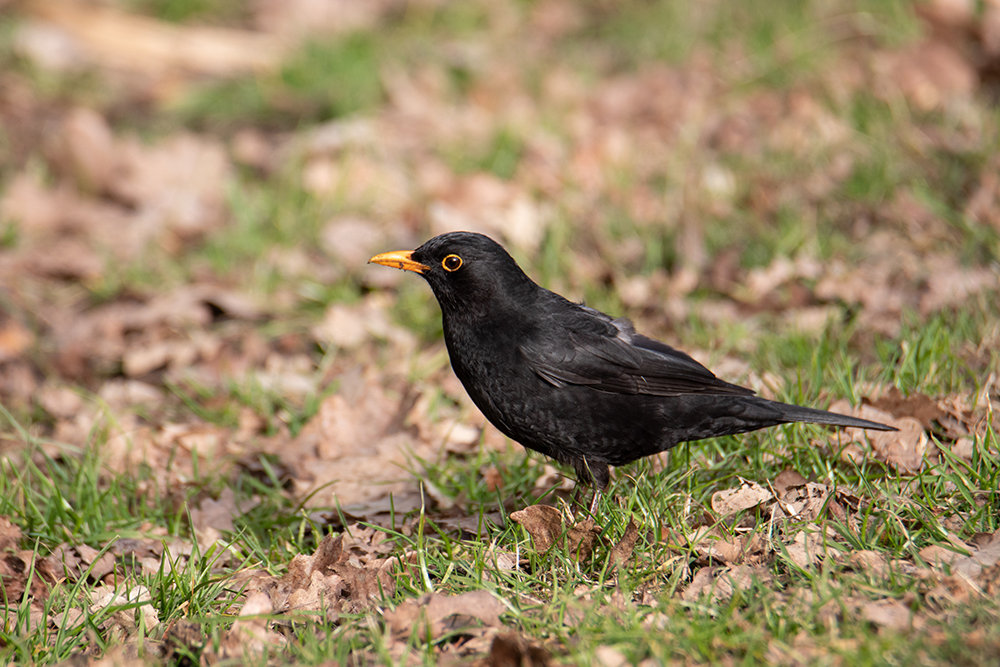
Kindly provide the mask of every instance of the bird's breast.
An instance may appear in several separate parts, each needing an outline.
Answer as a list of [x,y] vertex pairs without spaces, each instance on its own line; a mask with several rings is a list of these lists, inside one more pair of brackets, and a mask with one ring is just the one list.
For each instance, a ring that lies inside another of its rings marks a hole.
[[520,345],[525,339],[526,331],[513,323],[503,324],[489,322],[477,327],[466,322],[451,326],[445,321],[445,339],[453,370],[474,402],[487,417],[508,434],[512,424],[531,402],[541,380],[527,364],[520,350]]

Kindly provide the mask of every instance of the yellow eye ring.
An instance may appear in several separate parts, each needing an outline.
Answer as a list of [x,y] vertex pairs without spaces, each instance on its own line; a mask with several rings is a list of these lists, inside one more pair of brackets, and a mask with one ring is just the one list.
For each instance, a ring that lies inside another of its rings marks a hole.
[[442,268],[450,273],[456,271],[463,266],[463,259],[455,254],[448,254],[442,261]]

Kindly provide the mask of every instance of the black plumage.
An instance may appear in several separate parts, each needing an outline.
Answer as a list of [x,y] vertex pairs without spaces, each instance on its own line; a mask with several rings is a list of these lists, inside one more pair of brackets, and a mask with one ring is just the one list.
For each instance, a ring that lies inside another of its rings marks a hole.
[[751,431],[784,423],[803,422],[894,431],[885,425],[820,410],[771,401],[754,395],[754,391],[723,381],[685,353],[637,333],[627,319],[614,319],[599,311],[568,300],[534,283],[499,244],[481,234],[457,232],[437,236],[415,250],[377,254],[370,262],[417,272],[427,280],[442,309],[445,340],[454,371],[479,409],[502,432],[524,446],[574,467],[581,483],[593,483],[600,492],[609,484],[609,466],[621,466],[687,441]]

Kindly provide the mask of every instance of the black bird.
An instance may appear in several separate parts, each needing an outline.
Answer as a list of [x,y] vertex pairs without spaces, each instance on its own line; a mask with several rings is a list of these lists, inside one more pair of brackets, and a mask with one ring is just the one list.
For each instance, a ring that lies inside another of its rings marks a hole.
[[574,467],[579,482],[597,487],[592,508],[609,482],[609,466],[621,466],[687,441],[746,432],[785,423],[801,422],[894,431],[886,425],[811,408],[774,402],[754,395],[752,390],[723,381],[684,352],[637,333],[629,320],[613,318],[597,310],[573,302],[534,283],[500,245],[482,234],[455,231],[432,238],[416,250],[388,252],[372,257],[369,262],[419,273],[427,280],[441,308],[445,340],[453,369],[476,405],[501,432],[526,447]]

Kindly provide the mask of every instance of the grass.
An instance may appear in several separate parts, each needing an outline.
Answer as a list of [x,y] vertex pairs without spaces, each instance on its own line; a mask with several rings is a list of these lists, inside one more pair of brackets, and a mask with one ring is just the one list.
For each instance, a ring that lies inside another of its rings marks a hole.
[[[269,616],[289,643],[244,660],[252,664],[435,664],[479,637],[473,632],[392,634],[383,615],[420,595],[488,590],[504,602],[503,623],[566,664],[596,664],[620,655],[626,663],[799,664],[987,664],[1000,646],[1000,603],[988,594],[953,600],[923,568],[922,549],[1000,529],[1000,442],[991,427],[975,432],[972,460],[957,459],[944,441],[937,460],[914,475],[902,475],[878,461],[841,458],[839,435],[819,427],[796,425],[680,446],[664,457],[621,469],[596,514],[601,532],[591,556],[579,559],[564,543],[540,553],[528,529],[508,519],[513,508],[567,502],[557,491],[537,487],[546,462],[515,447],[411,461],[412,477],[426,481],[424,508],[394,514],[388,525],[350,526],[381,531],[403,564],[394,569],[395,590],[368,608]],[[996,148],[995,131],[977,148],[917,151],[909,138],[923,127],[952,127],[944,115],[909,116],[868,90],[834,103],[816,95],[848,130],[847,146],[823,146],[802,156],[765,147],[731,156],[692,144],[645,173],[626,166],[607,177],[613,185],[587,201],[586,222],[571,202],[586,189],[568,181],[540,247],[517,258],[538,281],[616,315],[634,315],[654,337],[668,331],[681,346],[737,357],[778,377],[778,398],[818,407],[844,396],[857,404],[872,385],[898,387],[904,394],[962,398],[981,390],[999,365],[995,292],[967,299],[936,313],[905,312],[896,335],[871,332],[853,304],[830,303],[836,315],[821,332],[791,332],[780,312],[742,301],[739,321],[663,321],[659,302],[631,313],[618,292],[618,279],[675,272],[684,262],[679,220],[698,215],[709,263],[736,248],[741,272],[800,255],[850,264],[871,259],[857,221],[890,227],[882,208],[904,190],[933,212],[948,232],[931,247],[973,266],[989,266],[1000,258],[1000,232],[964,216],[963,206]],[[106,603],[87,572],[61,580],[23,554],[7,553],[32,596],[5,587],[0,622],[0,664],[47,664],[126,648],[173,665],[193,664],[222,649],[244,599],[235,573],[256,569],[279,576],[347,519],[334,508],[321,515],[287,492],[279,459],[263,455],[222,469],[210,460],[123,472],[104,457],[111,428],[98,422],[78,451],[39,436],[54,426],[37,407],[1,407],[0,511],[22,532],[18,547],[46,555],[82,545],[112,556],[121,576],[107,578],[123,596]],[[276,73],[203,87],[181,107],[144,121],[159,131],[193,128],[225,135],[245,126],[299,132],[324,121],[373,115],[388,106],[384,75],[395,68],[441,70],[448,104],[475,106],[468,99],[492,74],[461,45],[479,43],[489,58],[509,57],[539,102],[550,64],[568,68],[585,82],[627,75],[655,61],[681,68],[703,50],[717,64],[738,53],[732,70],[715,65],[727,101],[737,106],[759,91],[822,90],[822,73],[858,34],[887,45],[905,44],[918,32],[906,3],[885,1],[873,6],[788,1],[764,8],[665,1],[582,5],[582,23],[560,35],[545,59],[514,57],[519,45],[487,3],[455,3],[437,8],[406,8],[376,29],[307,44]],[[180,285],[204,273],[267,298],[291,294],[271,321],[248,324],[268,345],[284,334],[306,331],[331,303],[357,303],[372,288],[352,274],[328,283],[308,274],[287,275],[271,253],[295,248],[317,255],[324,221],[355,206],[348,197],[316,197],[299,185],[301,161],[291,159],[286,173],[238,173],[229,193],[230,224],[184,255],[155,252],[132,265],[115,266],[87,291],[91,308],[126,294]],[[250,377],[213,386],[191,377],[144,378],[167,388],[165,404],[137,410],[140,427],[157,423],[160,412],[234,430],[244,409],[263,419],[262,437],[299,432],[338,384],[329,377],[350,352],[309,348],[315,390],[295,399]],[[487,131],[421,149],[446,163],[457,178],[485,172],[534,194],[523,173],[534,157],[532,130],[492,117]],[[774,521],[762,505],[727,518],[714,515],[711,497],[746,480],[766,486],[788,468],[829,489],[851,516]],[[691,542],[708,527],[725,539],[762,544],[749,581],[728,595],[684,593],[702,568],[727,566]],[[41,75],[14,54],[4,25],[0,59],[47,100],[71,105],[108,96],[88,75]],[[426,285],[409,278],[395,290],[393,318],[425,347],[441,340],[440,314]],[[243,21],[240,6],[192,0],[135,0],[141,11],[172,21]],[[730,212],[716,212],[681,176],[711,160],[726,166],[738,182]],[[227,492],[254,505],[212,544],[194,517],[201,503]],[[640,187],[679,205],[653,224],[637,219],[621,193]],[[863,610],[872,601],[899,601],[923,624],[911,631],[871,622]],[[821,527],[828,550],[816,563],[802,565],[789,549],[796,532]],[[407,383],[432,384],[447,363],[441,352],[430,359],[395,361]],[[841,150],[851,153],[851,167],[825,196],[806,194],[809,176],[824,175]],[[571,145],[573,124],[555,111],[543,111],[545,131]],[[390,223],[409,234],[426,231],[420,211],[404,210]],[[631,559],[617,564],[614,551],[632,521],[639,529]],[[875,551],[888,561],[883,572],[851,564],[851,553]],[[120,539],[143,543],[156,567],[138,568]],[[428,410],[431,420],[461,409],[441,389]],[[16,250],[19,228],[0,222],[0,248]],[[687,301],[737,299],[701,285]],[[454,517],[472,518],[481,537],[455,527]],[[530,17],[536,3],[517,2],[506,9]],[[782,184],[773,207],[754,198]],[[172,634],[184,622],[195,626],[186,642]],[[502,488],[488,486],[484,471],[499,470]],[[501,567],[498,554],[514,554],[518,568]],[[378,351],[350,363],[373,367]],[[429,500],[433,496],[452,503],[451,515]],[[173,473],[176,485],[161,489],[156,480]],[[96,401],[99,387],[80,387],[80,394]],[[785,286],[810,292],[809,278]],[[620,251],[637,240],[639,253]]]
[[[1000,451],[996,434],[988,430],[971,464],[948,457],[914,477],[901,477],[879,466],[851,464],[806,443],[808,437],[831,438],[821,428],[792,427],[680,446],[656,475],[647,460],[622,470],[599,510],[604,532],[593,557],[580,563],[561,547],[544,554],[534,551],[530,535],[514,523],[491,531],[489,540],[466,540],[436,526],[434,514],[410,517],[423,530],[409,536],[390,530],[400,552],[417,551],[423,564],[423,572],[402,571],[388,607],[429,590],[453,594],[485,587],[512,605],[504,622],[554,649],[562,660],[574,664],[591,661],[606,646],[622,652],[627,660],[762,661],[777,653],[807,650],[869,664],[889,664],[904,660],[987,660],[998,638],[997,603],[985,598],[947,610],[948,622],[938,621],[921,579],[900,569],[883,577],[835,561],[801,569],[780,554],[766,570],[778,585],[757,582],[728,599],[680,599],[691,557],[676,537],[689,534],[716,490],[733,486],[738,476],[765,483],[787,468],[863,499],[867,506],[856,529],[829,520],[842,550],[874,550],[892,559],[914,558],[922,547],[943,542],[945,519],[962,516],[961,538],[999,528]],[[47,613],[81,615],[78,623],[55,633],[32,625],[27,604],[8,606],[0,638],[4,659],[49,665],[84,649],[114,613],[154,610],[161,624],[138,635],[154,647],[166,624],[181,617],[201,624],[207,648],[227,629],[235,594],[215,565],[221,544],[202,554],[187,514],[197,489],[219,489],[217,479],[195,479],[186,500],[178,504],[146,494],[143,478],[111,473],[101,464],[99,437],[81,458],[50,458],[39,445],[30,447],[22,460],[8,459],[0,483],[0,515],[10,516],[42,554],[67,539],[106,549],[119,537],[147,538],[153,525],[195,545],[189,558],[166,561],[158,572],[124,580],[152,592],[151,598],[91,609],[85,579],[55,585],[46,603]],[[239,496],[264,498],[224,540],[236,557],[223,571],[243,563],[279,573],[294,553],[309,553],[324,530],[296,512],[271,482],[240,475],[234,482]],[[529,500],[540,469],[536,457],[481,451],[470,458],[424,464],[421,474],[472,513],[492,511],[503,497]],[[360,650],[387,657],[389,638],[361,618],[341,618],[333,631],[323,618],[298,618],[289,628],[296,640],[274,657],[289,663],[316,664]],[[928,633],[909,638],[876,631],[849,606],[873,599],[904,600],[915,612],[929,612]],[[898,348],[912,351],[930,347],[942,361],[972,333],[961,320],[950,330],[944,318],[930,327],[910,330]],[[938,379],[920,365],[930,363],[920,352],[887,357],[908,391],[939,391]],[[641,529],[634,557],[624,568],[614,570],[611,550],[631,518]],[[517,571],[499,569],[490,553],[494,547],[521,554],[528,562]],[[495,465],[504,473],[504,495],[486,491],[480,470]],[[445,639],[411,641],[416,653],[431,661]],[[973,628],[986,632],[978,648],[959,639]],[[848,609],[831,622],[830,604]],[[751,514],[744,517],[762,528],[768,520]],[[103,651],[115,643],[110,637],[98,645]],[[845,357],[831,363],[847,370]],[[830,376],[831,361],[821,357]]]
[[[767,479],[786,465],[853,490],[872,504],[858,534],[838,525],[845,548],[876,550],[897,559],[912,556],[920,547],[940,541],[940,530],[931,519],[944,507],[950,515],[975,511],[965,524],[968,532],[996,530],[997,502],[976,508],[974,495],[997,487],[1000,463],[995,450],[961,472],[932,469],[912,481],[831,463],[806,446],[790,450],[791,460],[762,460],[777,438],[771,434],[691,445],[687,456],[675,455],[659,477],[645,474],[641,463],[613,488],[619,499],[602,505],[605,544],[615,544],[629,516],[641,526],[635,559],[615,574],[608,550],[599,548],[590,562],[579,563],[558,549],[540,555],[532,550],[530,538],[515,524],[493,534],[490,542],[455,540],[446,531],[400,540],[400,548],[417,549],[426,563],[427,580],[402,573],[392,605],[428,589],[456,593],[485,587],[514,605],[508,624],[561,649],[565,661],[577,664],[591,660],[601,646],[614,646],[630,659],[717,661],[727,655],[738,660],[761,661],[771,652],[803,641],[835,654],[851,655],[842,646],[858,646],[862,664],[885,664],[922,655],[929,659],[985,659],[990,651],[959,643],[962,628],[986,626],[996,638],[996,603],[984,600],[952,610],[953,620],[939,627],[943,640],[900,641],[874,632],[866,621],[846,615],[836,623],[836,633],[821,617],[825,605],[851,599],[905,599],[921,588],[918,579],[899,572],[884,580],[834,564],[802,570],[779,557],[769,569],[780,587],[755,583],[729,600],[681,601],[672,593],[682,585],[687,559],[671,549],[660,525],[683,534],[699,513],[693,510],[738,474]],[[44,468],[29,465],[16,476],[5,477],[0,513],[13,517],[40,546],[60,542],[67,533],[96,546],[121,535],[141,535],[143,522],[170,526],[173,534],[192,540],[184,514],[160,513],[158,501],[124,506],[119,499],[137,497],[128,477],[110,477],[90,455],[61,475],[52,461]],[[54,589],[48,603],[54,613],[76,608],[84,614],[83,627],[97,629],[113,613],[146,607],[155,610],[162,624],[181,618],[196,619],[211,638],[227,626],[226,609],[234,600],[213,568],[213,555],[196,553],[183,565],[135,580],[155,594],[149,599],[88,612],[83,582]],[[285,501],[274,502],[248,515],[227,542],[245,561],[279,571],[292,553],[309,551],[314,528],[293,518]],[[331,639],[318,630],[327,626],[322,619],[298,619],[293,628],[295,639],[280,660],[306,664],[344,658],[349,650],[384,651],[378,632],[342,618]],[[84,649],[87,633],[27,631],[27,608],[23,607],[3,623],[6,659],[50,664]],[[476,499],[479,458],[467,465],[454,461],[450,471],[433,471],[432,480],[461,486],[469,506],[493,501],[488,495]],[[490,543],[521,552],[529,561],[522,571],[498,570],[489,555]],[[784,591],[813,591],[811,601],[794,603]],[[433,643],[416,642],[413,648],[433,660]],[[267,494],[269,488],[254,484],[252,492]],[[146,641],[159,638],[153,629]],[[73,485],[60,481],[72,475]]]

